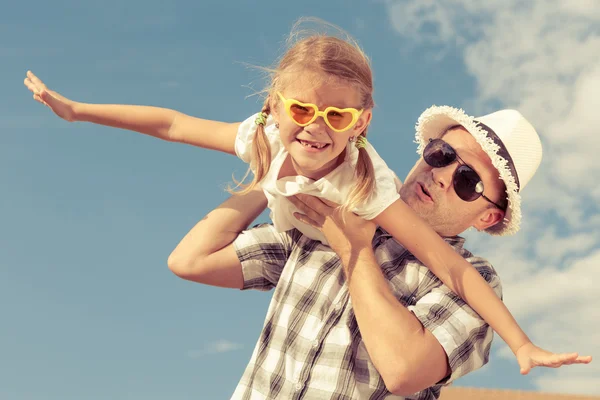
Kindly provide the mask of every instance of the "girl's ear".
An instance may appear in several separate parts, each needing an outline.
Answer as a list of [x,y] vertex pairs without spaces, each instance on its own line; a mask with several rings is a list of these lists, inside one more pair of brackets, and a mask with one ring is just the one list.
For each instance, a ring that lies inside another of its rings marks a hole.
[[372,116],[372,110],[370,109],[363,111],[363,112],[359,118],[353,129],[355,130],[356,134],[356,136],[359,136],[368,126],[371,120]]
[[278,110],[279,103],[274,96],[271,95],[269,99],[269,103],[270,113],[273,117],[276,123],[279,124],[279,120],[280,116],[279,109]]

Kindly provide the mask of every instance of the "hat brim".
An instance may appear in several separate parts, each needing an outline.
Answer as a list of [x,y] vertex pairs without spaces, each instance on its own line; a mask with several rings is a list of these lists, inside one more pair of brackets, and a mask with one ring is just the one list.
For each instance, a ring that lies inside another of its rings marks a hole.
[[521,198],[515,178],[512,174],[508,160],[498,155],[499,147],[483,128],[479,126],[474,117],[467,115],[463,110],[447,106],[432,106],[421,114],[416,125],[416,142],[418,146],[417,152],[421,157],[429,139],[439,138],[450,128],[457,125],[464,127],[474,138],[491,160],[493,166],[498,170],[500,178],[505,183],[508,205],[504,220],[493,226],[486,229],[487,233],[500,236],[511,235],[519,231],[521,220]]

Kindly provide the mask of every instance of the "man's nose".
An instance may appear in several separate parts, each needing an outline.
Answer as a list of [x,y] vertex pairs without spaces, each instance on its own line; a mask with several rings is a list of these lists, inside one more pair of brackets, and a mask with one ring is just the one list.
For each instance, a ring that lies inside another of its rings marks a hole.
[[453,175],[457,164],[453,163],[445,167],[437,168],[432,168],[432,177],[435,184],[442,190],[447,191],[452,185]]

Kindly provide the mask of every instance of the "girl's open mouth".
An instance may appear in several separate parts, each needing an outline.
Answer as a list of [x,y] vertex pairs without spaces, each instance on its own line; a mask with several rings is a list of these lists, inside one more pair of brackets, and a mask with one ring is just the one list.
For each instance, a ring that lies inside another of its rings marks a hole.
[[296,141],[306,148],[309,149],[321,150],[329,146],[329,143],[322,143],[306,141],[307,140],[296,139]]

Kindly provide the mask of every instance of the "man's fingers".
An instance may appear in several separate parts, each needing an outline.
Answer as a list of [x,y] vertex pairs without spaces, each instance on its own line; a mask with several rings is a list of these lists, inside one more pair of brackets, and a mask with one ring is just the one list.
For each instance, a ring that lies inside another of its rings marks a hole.
[[293,196],[287,197],[289,198],[287,199],[299,209],[302,211],[306,211],[310,209],[310,207],[297,195]]
[[304,203],[309,207],[324,216],[330,214],[331,210],[331,206],[330,206],[323,201],[323,199],[313,196],[302,194],[297,194],[296,196],[300,201]]
[[316,228],[320,228],[321,226],[317,224],[317,222],[313,220],[304,214],[298,213],[299,212],[294,212],[293,214],[295,218],[304,223],[312,226]]
[[318,223],[323,220],[324,216],[314,210],[311,206],[300,199],[296,196],[287,197],[291,203],[299,210],[308,217],[312,220]]
[[324,198],[318,198],[318,200],[319,200],[329,207],[334,208],[340,207],[338,206],[340,205],[332,201],[328,200]]

